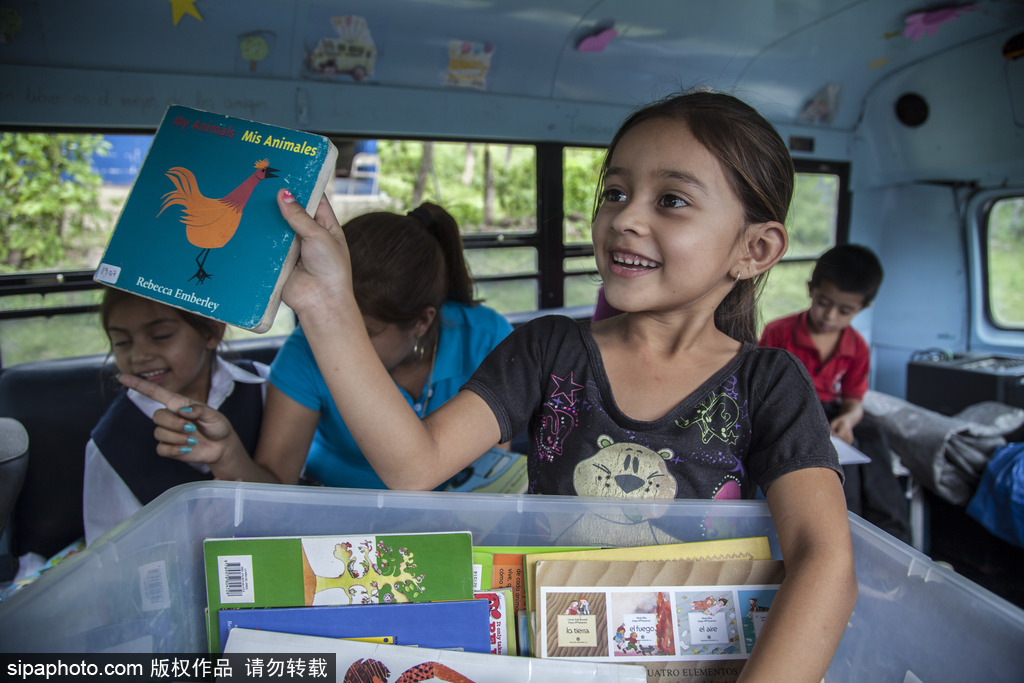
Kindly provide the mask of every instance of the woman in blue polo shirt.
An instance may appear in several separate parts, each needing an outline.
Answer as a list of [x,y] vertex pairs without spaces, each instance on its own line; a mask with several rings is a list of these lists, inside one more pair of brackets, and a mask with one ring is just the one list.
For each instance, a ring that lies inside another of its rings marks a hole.
[[[502,315],[473,301],[473,282],[466,264],[458,227],[451,215],[437,205],[425,203],[405,216],[388,212],[373,212],[350,220],[343,228],[351,257],[356,298],[374,347],[399,389],[420,416],[428,414],[456,394],[488,353],[512,330]],[[314,483],[357,488],[386,488],[360,451],[337,410],[300,325],[286,341],[272,364],[261,435],[254,460],[286,484],[304,479]]]

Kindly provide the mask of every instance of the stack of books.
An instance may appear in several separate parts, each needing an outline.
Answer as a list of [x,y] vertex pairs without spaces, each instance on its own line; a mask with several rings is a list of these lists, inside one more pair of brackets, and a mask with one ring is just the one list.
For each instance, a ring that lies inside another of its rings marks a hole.
[[209,647],[212,653],[277,652],[335,653],[339,675],[372,659],[396,674],[417,667],[440,667],[469,680],[565,680],[582,676],[601,681],[734,681],[749,655],[783,576],[782,562],[773,560],[765,537],[625,548],[474,546],[470,532],[446,532],[293,537],[208,539],[204,542]]

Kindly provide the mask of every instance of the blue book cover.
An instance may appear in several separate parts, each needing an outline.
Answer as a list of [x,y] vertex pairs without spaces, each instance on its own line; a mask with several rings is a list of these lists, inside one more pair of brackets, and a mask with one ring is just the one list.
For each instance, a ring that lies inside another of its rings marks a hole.
[[491,653],[490,624],[490,609],[488,600],[462,600],[437,602],[267,608],[223,609],[219,611],[220,644],[227,642],[230,629],[237,627],[296,634],[340,638],[393,637],[393,644],[444,649],[458,649],[469,652]]
[[274,322],[284,281],[296,262],[298,242],[276,205],[276,192],[286,186],[310,214],[314,212],[325,187],[334,176],[338,151],[327,137],[176,105],[169,106],[119,217],[94,279],[107,285],[248,330],[264,333]]

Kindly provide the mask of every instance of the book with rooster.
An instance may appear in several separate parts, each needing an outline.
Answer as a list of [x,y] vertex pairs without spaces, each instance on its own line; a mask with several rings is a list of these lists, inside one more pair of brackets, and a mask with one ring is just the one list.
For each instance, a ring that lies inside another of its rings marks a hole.
[[280,301],[282,288],[298,257],[298,241],[277,208],[276,193],[287,187],[312,216],[335,169],[338,149],[324,136],[176,105],[169,106],[154,136],[149,151],[123,207],[94,279],[107,285],[254,332],[264,332],[272,326]]

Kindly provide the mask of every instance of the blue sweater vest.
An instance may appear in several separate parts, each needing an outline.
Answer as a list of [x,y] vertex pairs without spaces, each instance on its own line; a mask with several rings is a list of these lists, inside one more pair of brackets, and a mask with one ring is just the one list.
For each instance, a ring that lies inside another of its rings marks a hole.
[[[179,484],[213,479],[211,474],[201,472],[187,463],[158,455],[156,451],[158,443],[154,435],[155,424],[128,397],[126,391],[118,395],[90,435],[106,459],[130,489],[142,505],[147,504],[166,490]],[[254,452],[258,438],[263,409],[261,384],[235,382],[233,390],[218,410],[230,421],[249,454]],[[235,363],[256,375],[253,365],[248,361]]]

